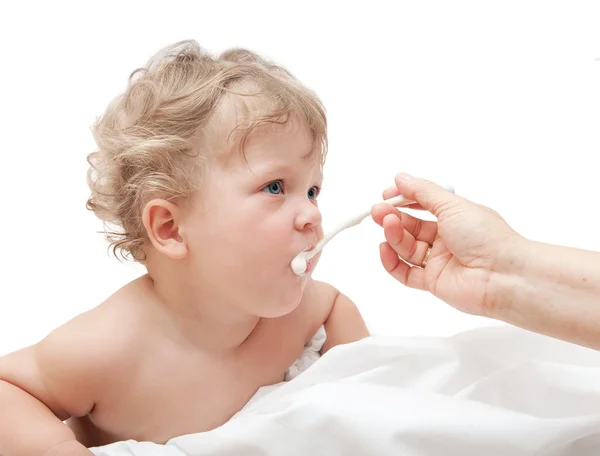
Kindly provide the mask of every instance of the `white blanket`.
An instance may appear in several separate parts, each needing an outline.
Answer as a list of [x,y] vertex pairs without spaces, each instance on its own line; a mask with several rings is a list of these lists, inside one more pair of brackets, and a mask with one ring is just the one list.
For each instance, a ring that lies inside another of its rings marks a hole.
[[264,388],[229,422],[213,431],[174,438],[165,445],[130,441],[93,449],[97,456],[134,456],[340,455],[467,456],[600,455],[600,353],[512,328],[503,326],[482,329],[447,338],[372,338],[346,346],[336,347],[294,380],[277,386]]

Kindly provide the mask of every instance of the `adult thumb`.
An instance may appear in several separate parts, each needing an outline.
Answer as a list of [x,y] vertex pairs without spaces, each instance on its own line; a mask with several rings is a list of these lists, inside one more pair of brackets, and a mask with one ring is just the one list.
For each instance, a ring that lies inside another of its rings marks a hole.
[[424,209],[439,217],[443,208],[449,205],[458,203],[461,198],[454,194],[454,189],[449,186],[443,187],[433,182],[404,173],[400,173],[395,176],[395,182],[401,194],[408,199],[415,201]]

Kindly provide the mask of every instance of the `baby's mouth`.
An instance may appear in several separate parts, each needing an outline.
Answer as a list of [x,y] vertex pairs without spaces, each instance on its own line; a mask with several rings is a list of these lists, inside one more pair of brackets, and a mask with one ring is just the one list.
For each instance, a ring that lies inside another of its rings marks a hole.
[[313,269],[312,259],[313,255],[308,255],[307,251],[308,252],[312,251],[316,246],[312,243],[296,256],[290,265],[295,274],[302,277],[308,275]]
[[312,271],[313,270],[312,259],[310,260],[308,260],[306,264],[306,268],[304,273],[305,275],[309,275]]

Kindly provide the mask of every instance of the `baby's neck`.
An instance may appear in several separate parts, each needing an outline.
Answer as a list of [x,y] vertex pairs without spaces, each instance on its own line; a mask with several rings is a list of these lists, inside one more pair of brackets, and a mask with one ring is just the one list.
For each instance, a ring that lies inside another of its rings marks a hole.
[[200,296],[192,290],[188,289],[173,281],[152,279],[148,274],[145,279],[150,293],[154,295],[154,303],[161,323],[177,339],[191,344],[203,350],[222,353],[231,353],[242,347],[257,327],[260,320],[259,317],[245,313],[226,303],[217,302],[209,297],[205,296]]

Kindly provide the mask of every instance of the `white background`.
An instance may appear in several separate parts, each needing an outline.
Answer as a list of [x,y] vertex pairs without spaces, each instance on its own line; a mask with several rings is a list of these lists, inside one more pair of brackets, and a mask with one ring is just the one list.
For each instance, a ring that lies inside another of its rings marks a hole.
[[[108,255],[99,220],[86,210],[86,155],[95,149],[89,127],[114,96],[124,89],[128,75],[162,46],[184,39],[195,39],[208,50],[219,52],[233,46],[247,47],[283,64],[319,94],[328,109],[331,145],[321,203],[326,228],[379,199],[381,192],[401,170],[455,185],[457,193],[497,209],[521,234],[539,240],[600,251],[598,203],[598,164],[600,112],[600,9],[595,2],[508,1],[498,2],[258,2],[100,2],[26,2],[0,8],[0,172],[2,265],[0,279],[0,355],[32,343],[77,314],[96,305],[121,286],[144,271],[138,265],[122,264]],[[378,246],[383,237],[380,228],[369,221],[339,236],[326,250],[315,276],[336,286],[355,301],[375,334],[444,335],[494,322],[464,315],[425,293],[407,289],[388,276],[379,263]]]

